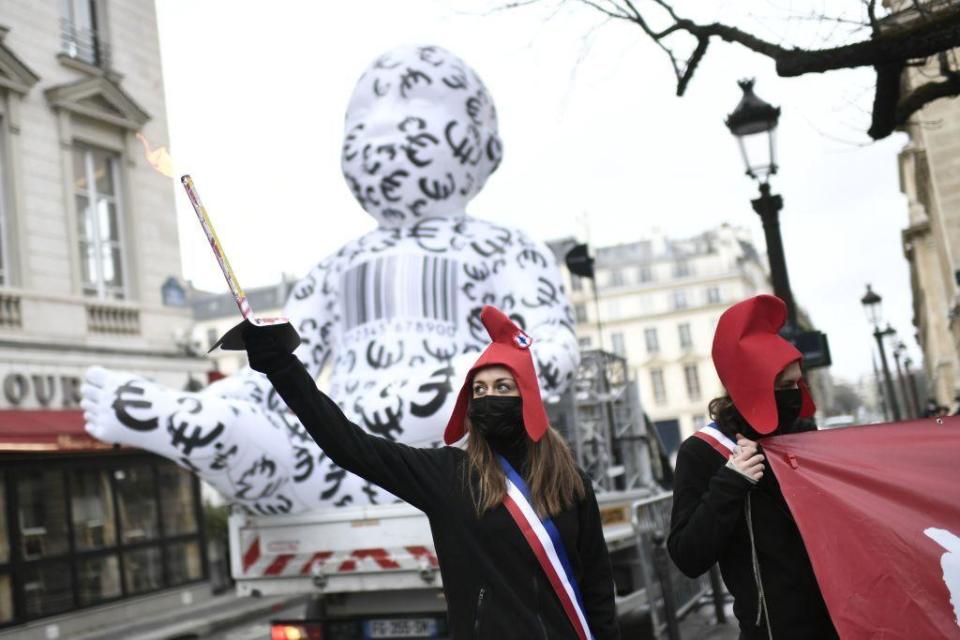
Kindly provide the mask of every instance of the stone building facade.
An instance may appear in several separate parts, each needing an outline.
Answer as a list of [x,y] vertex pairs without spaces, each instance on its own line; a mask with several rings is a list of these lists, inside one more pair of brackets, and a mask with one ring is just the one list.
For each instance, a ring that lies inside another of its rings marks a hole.
[[[928,393],[944,406],[952,406],[960,384],[960,292],[957,285],[960,278],[960,146],[960,98],[943,98],[929,104],[915,114],[904,129],[910,139],[899,155],[901,188],[908,200],[908,226],[901,232],[904,254],[909,263],[916,339],[924,354],[924,373],[928,386]],[[902,81],[909,88],[937,77],[944,61],[956,71],[960,52],[950,51],[945,58],[931,57],[923,66],[908,68]]]
[[[765,261],[756,249],[747,230],[724,225],[689,238],[673,239],[657,234],[641,241],[595,249],[596,277],[603,334],[601,346],[592,284],[563,270],[582,348],[601,348],[625,356],[638,383],[641,405],[670,449],[707,421],[707,403],[723,391],[712,364],[710,353],[717,318],[729,305],[753,295],[770,292]],[[551,244],[561,261],[569,242],[559,241]]]
[[79,402],[83,372],[93,364],[130,372],[182,389],[192,375],[202,379],[210,365],[187,351],[191,317],[182,285],[173,183],[147,164],[138,134],[155,143],[167,144],[167,124],[154,0],[5,0],[0,3],[0,638],[75,638],[95,627],[188,603],[208,592],[198,481],[174,464],[145,453],[94,441],[85,434]]

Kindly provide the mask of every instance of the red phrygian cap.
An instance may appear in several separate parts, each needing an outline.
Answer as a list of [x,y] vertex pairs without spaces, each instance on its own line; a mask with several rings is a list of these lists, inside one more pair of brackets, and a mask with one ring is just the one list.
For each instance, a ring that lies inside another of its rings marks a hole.
[[[778,334],[786,319],[786,305],[781,299],[770,295],[760,295],[733,305],[722,314],[717,325],[712,348],[713,361],[720,379],[740,414],[759,434],[769,434],[778,426],[778,414],[775,397],[775,381],[780,372],[791,363],[802,359],[802,354],[789,342]],[[802,398],[801,417],[812,417],[816,408],[805,382],[801,380],[799,384]]]
[[537,377],[530,349],[533,340],[496,307],[487,305],[482,308],[480,318],[492,341],[476,361],[466,376],[444,434],[444,441],[449,445],[464,437],[468,403],[472,395],[472,381],[475,373],[482,368],[494,365],[500,365],[510,370],[517,384],[522,401],[522,410],[524,426],[530,439],[537,442],[548,429],[548,421],[542,401]]

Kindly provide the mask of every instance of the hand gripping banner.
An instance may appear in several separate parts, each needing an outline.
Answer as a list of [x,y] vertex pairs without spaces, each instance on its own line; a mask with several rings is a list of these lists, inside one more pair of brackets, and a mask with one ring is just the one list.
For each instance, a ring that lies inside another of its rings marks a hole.
[[802,535],[827,607],[838,633],[845,640],[876,638],[960,638],[960,417],[846,428],[773,437],[762,442],[765,453]]

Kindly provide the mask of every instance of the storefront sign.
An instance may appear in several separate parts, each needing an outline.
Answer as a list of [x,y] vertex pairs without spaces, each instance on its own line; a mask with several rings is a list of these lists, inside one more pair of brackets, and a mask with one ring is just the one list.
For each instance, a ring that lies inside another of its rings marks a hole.
[[45,408],[58,409],[79,407],[80,398],[81,375],[36,373],[9,371],[2,374],[2,382],[0,382],[0,408]]

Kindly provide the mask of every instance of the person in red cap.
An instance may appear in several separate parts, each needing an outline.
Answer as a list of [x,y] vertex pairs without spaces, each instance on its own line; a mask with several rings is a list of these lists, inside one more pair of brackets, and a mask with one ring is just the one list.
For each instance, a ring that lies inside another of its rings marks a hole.
[[674,498],[668,550],[676,566],[691,578],[703,574],[718,562],[724,582],[732,595],[742,640],[763,639],[827,640],[838,637],[830,618],[797,527],[773,474],[764,473],[763,452],[758,443],[770,436],[800,432],[811,428],[798,418],[810,418],[816,409],[802,376],[800,351],[778,334],[786,319],[786,305],[777,297],[762,294],[733,305],[718,320],[712,351],[714,365],[728,395],[712,400],[708,408],[713,421],[682,443],[677,454],[674,485]]
[[492,341],[467,374],[443,437],[448,446],[467,438],[464,446],[414,448],[369,434],[346,418],[336,403],[321,392],[298,359],[279,344],[269,327],[249,327],[244,335],[250,367],[267,375],[276,390],[324,452],[340,467],[364,478],[423,511],[429,518],[448,608],[450,638],[541,639],[618,639],[613,577],[596,498],[588,476],[578,469],[564,440],[548,423],[530,350],[533,339],[495,307],[485,305],[480,317]]

